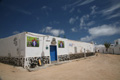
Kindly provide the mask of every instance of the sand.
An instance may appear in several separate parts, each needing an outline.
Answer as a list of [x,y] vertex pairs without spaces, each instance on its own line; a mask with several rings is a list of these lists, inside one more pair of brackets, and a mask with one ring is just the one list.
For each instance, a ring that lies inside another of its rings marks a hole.
[[1,63],[0,64],[0,76],[1,80],[120,80],[120,55],[104,54],[100,54],[99,52],[98,56],[93,56],[85,58],[87,59],[81,58],[83,59],[74,60],[71,62],[66,63],[64,64],[51,66],[44,69],[40,69],[36,71],[28,72],[27,70],[23,69],[20,67],[16,67],[9,65]]

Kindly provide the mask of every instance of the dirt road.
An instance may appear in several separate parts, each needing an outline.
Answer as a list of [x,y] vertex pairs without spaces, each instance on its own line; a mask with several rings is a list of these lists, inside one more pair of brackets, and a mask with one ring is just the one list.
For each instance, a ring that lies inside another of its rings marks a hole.
[[71,62],[59,65],[56,65],[35,71],[31,72],[29,72],[23,69],[18,68],[5,64],[0,63],[0,76],[2,80],[120,80],[120,55],[103,54],[98,54],[98,56],[94,56],[83,59],[75,60]]

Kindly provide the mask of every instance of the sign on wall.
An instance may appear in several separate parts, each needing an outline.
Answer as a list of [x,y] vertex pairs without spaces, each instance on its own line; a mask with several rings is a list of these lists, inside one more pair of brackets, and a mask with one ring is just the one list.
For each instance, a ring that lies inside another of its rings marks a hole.
[[56,43],[56,39],[54,37],[51,42],[52,45],[55,45]]
[[60,48],[64,48],[65,47],[64,42],[65,41],[58,41],[58,47]]
[[74,45],[71,43],[68,45],[72,47]]
[[39,47],[39,38],[27,36],[27,47]]

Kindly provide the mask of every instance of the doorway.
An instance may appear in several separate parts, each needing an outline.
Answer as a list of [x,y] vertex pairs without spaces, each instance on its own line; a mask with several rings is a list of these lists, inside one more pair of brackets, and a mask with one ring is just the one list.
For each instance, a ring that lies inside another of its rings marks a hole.
[[57,47],[52,45],[50,47],[50,57],[51,61],[56,61],[57,59]]

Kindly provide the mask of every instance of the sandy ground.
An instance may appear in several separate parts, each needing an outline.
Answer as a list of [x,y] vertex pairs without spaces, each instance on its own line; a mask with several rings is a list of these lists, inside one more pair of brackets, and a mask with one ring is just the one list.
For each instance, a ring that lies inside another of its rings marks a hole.
[[98,54],[98,56],[94,56],[86,58],[87,59],[82,58],[82,59],[75,60],[71,62],[59,65],[56,65],[35,71],[31,72],[29,72],[23,69],[18,67],[14,67],[6,64],[0,63],[0,76],[2,80],[120,80],[120,55],[104,54]]

